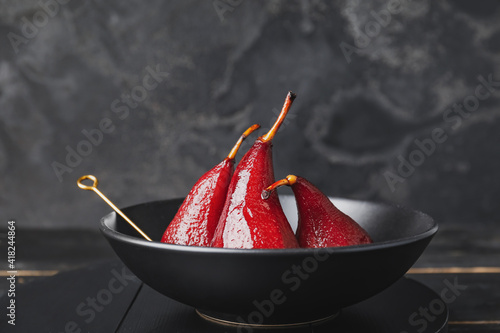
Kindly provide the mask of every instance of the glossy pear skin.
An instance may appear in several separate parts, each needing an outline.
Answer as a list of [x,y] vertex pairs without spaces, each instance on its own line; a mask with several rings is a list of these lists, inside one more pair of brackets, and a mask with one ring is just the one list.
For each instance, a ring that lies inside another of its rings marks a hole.
[[256,249],[267,249],[294,248],[298,247],[297,240],[283,212],[277,194],[273,192],[268,199],[264,200],[261,195],[262,191],[274,181],[274,176],[272,158],[272,141],[263,142],[259,137],[244,156],[238,165],[230,183],[226,202],[214,235],[212,247]]
[[230,183],[234,168],[234,159],[226,158],[223,161],[207,172],[201,177],[193,187],[183,202],[174,218],[170,223],[163,235],[161,242],[174,244],[204,246],[210,246],[211,241],[225,202],[227,191]]
[[225,202],[228,189],[234,169],[234,160],[239,149],[243,141],[249,135],[259,128],[260,124],[254,124],[247,129],[240,137],[226,158],[221,162],[203,175],[192,188],[163,234],[161,242],[184,245],[210,246],[212,238]]
[[297,177],[297,181],[291,186],[295,196],[299,215],[298,226],[296,234],[300,247],[310,248],[333,247],[366,244],[372,243],[372,240],[366,231],[350,217],[342,212],[332,203],[328,197],[312,184],[304,178]]

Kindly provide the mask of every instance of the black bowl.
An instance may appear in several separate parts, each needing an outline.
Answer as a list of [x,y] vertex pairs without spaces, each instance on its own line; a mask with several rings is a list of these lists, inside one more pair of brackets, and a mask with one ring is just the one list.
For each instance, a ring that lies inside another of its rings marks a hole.
[[[214,248],[165,244],[158,241],[177,210],[183,199],[160,201],[141,204],[123,209],[124,213],[155,241],[150,242],[143,239],[117,214],[111,213],[101,220],[101,231],[124,263],[143,282],[164,295],[195,308],[204,316],[245,324],[283,325],[310,322],[332,317],[342,308],[364,300],[384,290],[404,275],[420,256],[438,229],[432,218],[420,212],[379,203],[332,198],[336,206],[363,226],[374,240],[373,244],[346,247],[311,249],[266,249],[254,250]],[[293,196],[281,196],[280,200],[292,227],[296,226],[296,208]]]

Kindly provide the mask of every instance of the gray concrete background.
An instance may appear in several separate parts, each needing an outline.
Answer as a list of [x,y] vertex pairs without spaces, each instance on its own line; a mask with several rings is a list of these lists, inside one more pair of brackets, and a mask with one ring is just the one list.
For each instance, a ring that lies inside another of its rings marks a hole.
[[[98,219],[110,210],[96,195],[76,188],[77,177],[90,172],[99,178],[101,190],[119,206],[186,195],[193,183],[206,171],[225,157],[241,132],[256,121],[269,128],[289,89],[299,94],[290,115],[275,141],[274,158],[276,178],[293,172],[309,179],[329,195],[395,203],[423,210],[443,223],[494,224],[500,219],[500,170],[500,3],[493,1],[347,1],[331,3],[326,1],[146,1],[14,1],[0,0],[0,173],[0,220],[16,219],[19,227],[97,227]],[[493,84],[477,88],[489,77]]]

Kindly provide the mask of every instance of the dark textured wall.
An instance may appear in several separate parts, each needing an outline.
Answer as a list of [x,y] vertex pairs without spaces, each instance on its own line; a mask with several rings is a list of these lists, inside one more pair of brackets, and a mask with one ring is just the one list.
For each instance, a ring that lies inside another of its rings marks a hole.
[[299,94],[287,122],[276,139],[274,152],[276,178],[293,172],[306,177],[330,195],[398,203],[430,213],[442,223],[496,223],[500,217],[500,144],[500,3],[496,1],[352,1],[331,3],[327,1],[138,1],[0,0],[0,173],[0,219],[15,218],[20,226],[85,226],[97,228],[98,218],[110,210],[96,195],[76,188],[77,177],[91,172],[99,178],[101,190],[120,206],[153,200],[184,196],[200,175],[223,158],[243,130],[256,121],[269,128],[289,89]]

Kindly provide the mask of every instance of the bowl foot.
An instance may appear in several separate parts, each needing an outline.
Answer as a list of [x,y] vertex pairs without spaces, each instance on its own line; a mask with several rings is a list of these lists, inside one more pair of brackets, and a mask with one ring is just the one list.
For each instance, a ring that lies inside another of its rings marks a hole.
[[210,322],[222,325],[231,326],[241,327],[264,328],[290,328],[295,327],[306,326],[323,322],[331,320],[335,318],[339,315],[340,311],[332,314],[325,317],[299,322],[293,322],[268,323],[250,323],[244,322],[240,316],[227,314],[201,310],[196,309],[196,313],[202,318]]

